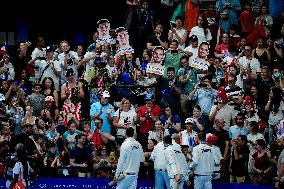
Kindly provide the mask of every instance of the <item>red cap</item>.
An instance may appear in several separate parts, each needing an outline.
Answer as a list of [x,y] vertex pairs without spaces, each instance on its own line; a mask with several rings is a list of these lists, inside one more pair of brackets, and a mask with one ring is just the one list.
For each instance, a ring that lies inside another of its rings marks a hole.
[[245,109],[247,105],[250,105],[253,110],[254,108],[254,104],[252,98],[250,96],[246,96],[245,99],[244,103],[244,107]]
[[207,143],[216,144],[218,140],[218,137],[217,136],[210,133],[207,137],[206,141]]
[[225,88],[224,87],[220,87],[218,90],[218,96],[217,94],[218,98],[219,98],[223,101],[227,101],[228,99],[227,94],[226,96]]

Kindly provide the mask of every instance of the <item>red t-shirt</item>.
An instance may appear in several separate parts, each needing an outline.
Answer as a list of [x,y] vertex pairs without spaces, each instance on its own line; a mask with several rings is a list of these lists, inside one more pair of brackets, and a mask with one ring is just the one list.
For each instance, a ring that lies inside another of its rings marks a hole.
[[215,49],[215,50],[218,54],[222,54],[225,52],[223,51],[228,51],[228,43],[227,45],[222,43],[220,44],[218,44]]
[[[146,117],[146,119],[145,121],[140,123],[140,133],[145,134],[146,134],[153,129],[153,126],[154,122],[150,117],[146,115],[147,113],[147,106],[145,105],[140,107],[139,108],[138,113],[139,117]],[[157,117],[160,117],[161,113],[161,109],[160,108],[158,105],[153,105],[151,108],[153,115]]]
[[240,15],[239,19],[241,23],[242,27],[242,32],[249,32],[249,33],[253,31],[254,26],[256,17],[254,13],[253,12],[243,11]]

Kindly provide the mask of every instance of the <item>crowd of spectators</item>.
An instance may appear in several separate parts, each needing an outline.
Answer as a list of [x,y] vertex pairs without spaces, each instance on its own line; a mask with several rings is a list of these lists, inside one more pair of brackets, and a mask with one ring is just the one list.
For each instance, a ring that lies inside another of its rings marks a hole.
[[[19,142],[25,145],[31,160],[30,164],[37,174],[44,176],[112,177],[119,158],[119,148],[125,138],[125,129],[132,126],[135,130],[135,136],[142,145],[146,159],[140,169],[139,178],[150,179],[154,177],[154,163],[149,159],[156,144],[162,141],[165,135],[180,136],[176,141],[181,146],[186,159],[190,164],[192,148],[196,145],[195,140],[196,135],[201,132],[211,133],[219,138],[214,145],[220,148],[222,158],[219,173],[215,175],[215,179],[230,182],[276,183],[284,183],[284,57],[284,9],[276,15],[271,16],[268,10],[270,1],[258,0],[243,1],[239,0],[195,1],[151,1],[127,0],[128,9],[124,27],[128,30],[130,43],[136,51],[117,56],[116,32],[110,35],[115,39],[111,42],[97,43],[98,33],[93,34],[94,42],[89,47],[78,44],[70,45],[68,41],[62,41],[58,44],[51,44],[39,35],[33,43],[23,42],[19,43],[17,55],[12,57],[9,48],[1,50],[0,67],[1,86],[0,92],[0,163],[2,175],[7,177],[12,168],[9,158]],[[147,72],[147,66],[159,58],[163,60],[162,65],[165,71],[160,75]],[[197,61],[208,63],[208,67],[200,69],[192,65]]]

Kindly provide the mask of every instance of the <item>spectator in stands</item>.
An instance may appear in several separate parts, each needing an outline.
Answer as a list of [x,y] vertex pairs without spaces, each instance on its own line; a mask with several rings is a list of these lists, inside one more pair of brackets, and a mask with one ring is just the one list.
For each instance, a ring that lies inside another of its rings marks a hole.
[[14,80],[15,76],[15,72],[13,64],[10,62],[10,58],[8,54],[6,54],[6,56],[5,54],[0,62],[1,63],[0,68],[0,76],[2,80],[5,80],[10,81]]
[[272,168],[272,166],[268,159],[266,151],[265,140],[263,139],[257,139],[256,142],[255,146],[256,152],[251,156],[253,157],[252,162],[252,166],[254,173],[258,173],[253,176],[253,183],[267,183],[268,181],[268,175]]
[[257,23],[255,24],[262,24],[266,27],[265,28],[266,35],[270,35],[271,33],[273,23],[273,19],[272,16],[269,15],[268,9],[266,5],[264,4],[262,4],[261,7],[260,16],[257,17],[255,22]]
[[215,90],[211,87],[211,82],[208,76],[204,76],[201,80],[200,84],[196,84],[194,89],[189,95],[189,99],[195,101],[197,105],[198,105],[201,107],[201,111],[203,115],[205,115],[209,116],[214,100],[216,96],[217,95]]
[[[33,51],[31,55],[31,60],[27,63],[30,65],[34,68],[34,76],[37,80],[40,76],[40,71],[38,66],[37,68],[34,64],[36,60],[38,60],[43,59],[46,55],[46,49],[44,48],[45,46],[45,41],[43,37],[39,36],[36,39],[36,46]],[[33,73],[30,74],[33,76]]]
[[258,62],[259,60],[261,66],[269,66],[271,69],[271,57],[270,53],[267,49],[266,47],[265,49],[266,44],[265,46],[265,38],[259,38],[257,41],[257,46],[253,51],[252,56],[257,59],[258,59]]
[[215,6],[215,2],[209,2],[206,11],[204,13],[204,17],[206,18],[208,25],[210,31],[212,36],[211,45],[211,49],[210,51],[214,50],[215,47],[217,42],[217,36],[219,27],[218,25],[219,21],[219,17],[217,13],[216,14]]
[[169,48],[166,52],[165,54],[164,65],[165,73],[164,71],[164,76],[166,76],[167,72],[167,68],[172,67],[176,68],[175,69],[176,74],[178,70],[181,67],[180,62],[180,58],[184,55],[180,49],[179,49],[178,45],[178,41],[177,40],[173,40],[170,42],[170,46]]
[[189,66],[190,62],[189,61],[189,57],[185,55],[180,58],[180,62],[182,66],[177,72],[177,76],[179,81],[181,84],[181,93],[180,98],[181,110],[182,116],[186,116],[185,117],[191,114],[191,111],[189,107],[191,102],[190,102],[188,98],[188,94],[192,91],[197,80],[197,71],[196,69]]
[[197,136],[197,132],[192,129],[195,124],[195,120],[194,122],[193,118],[187,118],[185,121],[185,125],[186,129],[180,132],[181,144],[182,145],[187,145],[189,148],[191,152],[192,150],[193,146],[194,148],[195,142],[195,137]]
[[[212,122],[217,120],[218,119],[223,119],[224,123],[223,128],[224,130],[228,131],[230,127],[234,122],[234,107],[228,104],[228,100],[229,100],[226,94],[224,87],[220,87],[218,91],[217,100],[217,104],[212,106],[209,116],[209,120]],[[220,136],[213,133],[211,133],[218,137]]]
[[78,175],[78,177],[91,177],[92,159],[93,159],[92,155],[92,151],[91,147],[87,144],[86,143],[86,138],[88,138],[84,135],[80,134],[76,136],[75,137],[76,141],[76,145],[74,147],[71,151],[70,162],[70,166],[75,167],[77,167]]
[[76,141],[75,137],[80,134],[82,134],[82,132],[76,129],[76,124],[73,120],[69,120],[67,124],[68,129],[69,130],[65,132],[62,137],[66,142],[66,144],[69,150],[71,150],[75,147],[76,143]]
[[197,22],[197,25],[192,28],[189,34],[189,37],[193,36],[191,35],[196,35],[198,39],[198,44],[199,46],[202,42],[207,41],[209,44],[212,39],[212,36],[210,30],[209,30],[207,21],[204,15],[199,15]]
[[178,48],[183,50],[185,48],[185,44],[187,37],[188,33],[183,27],[183,20],[181,16],[177,16],[175,19],[175,24],[171,24],[171,29],[169,30],[168,37],[168,41],[177,40],[179,44]]
[[161,142],[162,141],[164,136],[167,135],[169,135],[169,131],[168,129],[164,127],[163,123],[159,120],[157,120],[156,122],[155,120],[154,126],[154,130],[149,131],[148,141],[149,140],[153,139],[156,140],[157,142]]
[[142,106],[139,107],[137,112],[139,120],[140,126],[140,132],[138,136],[138,138],[143,148],[147,147],[146,146],[146,139],[148,139],[149,133],[152,129],[154,122],[158,120],[161,115],[161,110],[159,106],[154,104],[154,97],[153,93],[147,93],[144,98],[144,99],[146,102],[146,104]]
[[251,3],[250,2],[246,2],[244,6],[244,8],[242,12],[239,17],[239,20],[241,24],[242,28],[242,35],[243,37],[248,36],[246,35],[250,33],[254,30],[253,29],[255,23],[256,15],[255,17],[255,12],[252,11]]
[[249,156],[249,149],[247,145],[247,140],[246,136],[245,136],[240,133],[237,138],[236,138],[231,141],[232,148],[232,161],[230,170],[231,170],[230,182],[232,183],[235,182],[240,183],[244,183],[246,179],[247,173],[247,164]]
[[168,44],[166,36],[165,37],[164,32],[163,25],[161,24],[157,24],[154,31],[154,35],[149,36],[147,42],[147,49],[152,50],[157,46],[161,46],[165,49],[169,48],[168,47]]
[[179,133],[181,130],[181,120],[178,114],[175,113],[173,109],[169,104],[165,104],[163,107],[164,114],[160,117],[161,122],[164,126],[164,129],[167,129],[170,135],[172,135],[174,133]]
[[216,58],[224,58],[224,52],[229,50],[229,37],[228,33],[223,33],[222,36],[222,41],[221,43],[216,45],[215,50],[215,52],[214,53]]
[[184,49],[183,52],[190,57],[189,60],[190,65],[192,61],[192,60],[196,58],[197,58],[198,54],[198,48],[199,46],[198,41],[198,37],[196,35],[192,35],[189,39],[189,46]]
[[61,63],[53,59],[54,51],[55,49],[52,47],[47,47],[46,50],[46,54],[44,58],[45,59],[40,59],[35,61],[34,65],[39,68],[39,77],[37,78],[39,83],[41,84],[45,84],[43,82],[45,78],[45,77],[49,77],[53,79],[54,84],[54,88],[57,90],[59,90],[59,86],[60,80],[59,82],[60,77],[61,67]]
[[119,144],[122,144],[126,137],[126,130],[128,127],[132,127],[136,133],[136,123],[138,118],[137,117],[137,113],[132,109],[131,108],[131,104],[129,100],[125,98],[124,97],[121,101],[121,107],[114,113],[113,120],[113,126],[117,129],[116,138]]
[[259,116],[257,114],[254,109],[254,103],[251,97],[250,96],[246,96],[244,102],[244,104],[243,105],[245,109],[244,108],[245,118],[245,124],[243,124],[247,127],[249,127],[251,122],[256,122],[257,124],[260,120]]
[[44,100],[45,100],[45,96],[40,93],[40,92],[42,88],[41,89],[41,84],[37,83],[34,83],[33,86],[33,93],[27,97],[27,104],[31,106],[32,108],[33,106],[33,110],[34,116],[39,117],[43,108]]
[[265,111],[269,112],[269,117],[268,121],[269,127],[268,131],[269,133],[269,141],[270,145],[274,140],[275,134],[275,126],[283,119],[284,115],[283,113],[284,109],[284,104],[282,100],[282,93],[281,89],[277,88],[278,87],[273,87],[270,92],[269,95],[269,99],[265,107]]
[[52,96],[54,100],[55,106],[56,104],[57,110],[59,107],[59,99],[58,92],[55,88],[53,79],[50,77],[46,77],[43,79],[42,86],[42,93],[45,97],[50,96]]
[[229,135],[231,139],[231,140],[235,140],[240,135],[242,135],[246,137],[248,134],[248,128],[244,126],[244,118],[245,118],[244,114],[240,112],[240,113],[237,114],[235,118],[236,119],[235,121],[236,125],[231,126],[229,130]]
[[91,124],[91,130],[94,130],[94,119],[100,118],[103,119],[102,127],[101,130],[109,134],[114,134],[110,132],[113,130],[112,127],[111,123],[113,114],[114,112],[114,108],[109,102],[110,95],[108,91],[104,91],[101,95],[100,101],[98,102],[93,103],[91,106],[90,115],[92,119]]
[[273,68],[278,67],[284,68],[282,67],[281,66],[281,60],[283,57],[283,51],[280,47],[280,46],[276,44],[274,38],[272,36],[268,36],[267,39],[266,44],[267,42],[267,49],[271,56],[271,63]]
[[[264,136],[259,131],[259,127],[258,122],[254,121],[251,121],[249,125],[249,134],[247,136],[248,144],[250,152],[250,154],[248,164],[248,173],[253,173],[253,168],[252,164],[253,156],[252,156],[256,151],[256,141],[260,139],[263,139],[264,141]],[[249,175],[252,176],[254,175]]]

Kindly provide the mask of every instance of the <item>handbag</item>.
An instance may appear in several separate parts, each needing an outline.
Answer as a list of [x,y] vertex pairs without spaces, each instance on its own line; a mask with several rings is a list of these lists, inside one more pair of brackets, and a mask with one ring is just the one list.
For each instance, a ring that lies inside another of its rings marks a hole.
[[25,187],[22,180],[21,175],[21,167],[20,170],[20,180],[18,180],[16,184],[11,188],[13,189],[25,189]]

